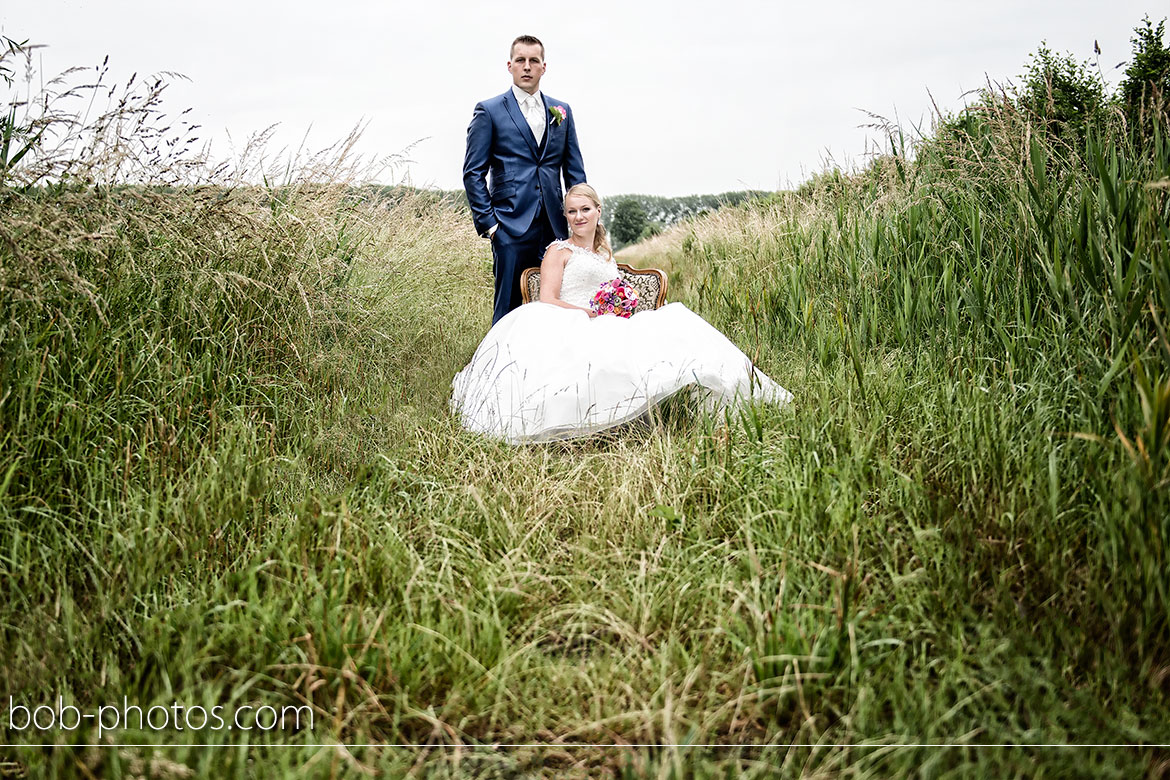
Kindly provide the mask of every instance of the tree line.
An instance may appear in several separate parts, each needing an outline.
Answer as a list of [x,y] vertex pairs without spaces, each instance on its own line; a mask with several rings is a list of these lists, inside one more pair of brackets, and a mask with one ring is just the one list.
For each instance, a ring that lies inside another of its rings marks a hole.
[[712,194],[672,197],[636,194],[614,196],[608,199],[609,208],[603,210],[603,223],[609,232],[615,249],[649,238],[678,222],[695,217],[728,205],[733,205],[770,194],[762,191],[747,190]]

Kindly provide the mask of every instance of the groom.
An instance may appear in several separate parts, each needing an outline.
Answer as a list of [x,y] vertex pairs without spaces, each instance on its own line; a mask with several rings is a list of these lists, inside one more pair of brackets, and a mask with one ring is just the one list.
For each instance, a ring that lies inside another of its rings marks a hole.
[[520,276],[525,268],[539,265],[547,245],[557,238],[568,238],[568,227],[563,211],[562,175],[566,189],[586,180],[572,113],[568,105],[541,93],[538,86],[546,69],[543,44],[535,37],[523,35],[513,41],[507,66],[514,84],[509,91],[476,105],[468,130],[464,170],[465,189],[477,232],[491,240],[495,283],[493,325],[521,303]]

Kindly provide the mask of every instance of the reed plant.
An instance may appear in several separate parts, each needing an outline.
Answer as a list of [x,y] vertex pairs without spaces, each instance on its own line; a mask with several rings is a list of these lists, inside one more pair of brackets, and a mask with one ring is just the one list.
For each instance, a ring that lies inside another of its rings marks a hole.
[[910,154],[898,144],[860,173],[819,176],[800,191],[722,210],[677,227],[639,262],[669,266],[673,294],[729,335],[797,399],[789,408],[753,408],[715,419],[676,401],[645,424],[579,443],[511,447],[463,432],[447,409],[451,381],[490,323],[490,252],[457,206],[408,194],[389,199],[364,186],[348,144],[299,165],[275,165],[258,142],[237,166],[215,166],[185,141],[151,165],[105,163],[135,144],[75,144],[57,157],[44,138],[93,137],[92,121],[63,126],[15,112],[12,137],[38,138],[0,181],[0,703],[153,706],[306,706],[314,720],[270,731],[152,728],[5,729],[7,765],[32,774],[94,776],[839,776],[1157,776],[1167,770],[1170,676],[1166,568],[1170,350],[1167,335],[1170,145],[1160,129],[1147,145],[1103,121],[1077,146],[1041,135],[1009,99],[992,93],[973,113],[943,124]]

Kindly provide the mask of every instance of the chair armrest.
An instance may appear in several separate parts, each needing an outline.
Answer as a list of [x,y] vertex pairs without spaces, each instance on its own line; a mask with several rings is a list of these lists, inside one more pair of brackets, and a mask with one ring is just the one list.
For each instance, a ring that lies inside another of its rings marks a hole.
[[522,297],[522,304],[530,303],[539,299],[540,267],[529,267],[522,272],[520,281]]

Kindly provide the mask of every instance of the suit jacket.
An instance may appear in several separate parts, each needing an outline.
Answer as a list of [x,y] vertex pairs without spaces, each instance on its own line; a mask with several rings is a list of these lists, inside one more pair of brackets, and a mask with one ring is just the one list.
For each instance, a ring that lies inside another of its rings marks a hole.
[[[546,127],[542,146],[538,144],[510,88],[506,93],[477,104],[468,130],[464,172],[465,189],[477,231],[483,236],[495,223],[512,236],[522,235],[532,224],[541,202],[549,217],[555,233],[560,239],[568,236],[567,223],[563,214],[562,175],[566,189],[586,180],[575,128],[573,113],[566,103],[544,94]],[[553,123],[549,110],[550,106],[562,106],[568,115],[560,124]]]

